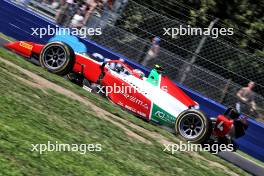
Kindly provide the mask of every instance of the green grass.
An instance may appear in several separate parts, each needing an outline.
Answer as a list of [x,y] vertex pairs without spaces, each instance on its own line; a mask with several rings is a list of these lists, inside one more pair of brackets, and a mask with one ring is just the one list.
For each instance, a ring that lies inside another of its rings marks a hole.
[[[200,160],[187,153],[183,153],[179,152],[173,155],[163,151],[163,146],[152,140],[153,144],[147,145],[133,138],[128,137],[121,129],[107,121],[98,118],[94,112],[88,107],[63,95],[57,93],[51,90],[45,91],[29,86],[10,75],[10,73],[18,75],[26,79],[30,79],[19,71],[1,62],[0,63],[0,145],[0,175],[107,175],[192,175],[227,175],[223,170],[209,165],[206,161]],[[63,78],[49,73],[41,68],[29,63],[18,56],[0,47],[0,56],[55,83],[75,92],[80,95],[89,99],[90,101],[104,109],[120,117],[136,124],[150,131],[158,132],[170,140],[174,140],[175,136],[160,128],[147,123],[127,113],[99,96],[86,92],[81,88],[64,80]],[[31,144],[43,143],[47,143],[47,141],[73,144],[92,143],[98,143],[102,144],[102,152],[93,152],[82,155],[76,152],[54,152],[46,153],[41,155],[36,152],[30,152]],[[231,171],[235,172],[239,175],[248,175],[247,173],[227,162],[209,153],[204,152],[200,154],[209,160],[220,162]],[[150,138],[139,132],[136,132],[146,138]]]

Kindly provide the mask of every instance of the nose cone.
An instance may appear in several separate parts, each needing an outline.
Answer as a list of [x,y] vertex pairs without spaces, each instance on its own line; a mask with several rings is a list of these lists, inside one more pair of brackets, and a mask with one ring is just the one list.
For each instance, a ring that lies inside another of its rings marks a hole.
[[8,42],[6,43],[2,43],[2,46],[6,48],[11,50],[12,49],[14,48],[14,42]]
[[33,46],[34,45],[30,42],[27,42],[19,41],[17,42],[11,42],[4,44],[4,47],[17,53],[22,55],[26,57],[30,57],[32,52]]
[[20,46],[20,42],[6,42],[8,43],[4,43],[3,46],[8,49],[11,50],[15,51],[19,51],[20,49],[19,50]]

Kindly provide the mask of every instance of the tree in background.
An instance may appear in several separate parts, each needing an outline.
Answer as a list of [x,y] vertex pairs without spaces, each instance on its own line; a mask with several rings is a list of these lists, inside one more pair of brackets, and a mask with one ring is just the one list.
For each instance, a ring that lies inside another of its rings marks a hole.
[[[208,26],[210,22],[215,18],[220,18],[225,26],[229,27],[233,27],[236,29],[234,37],[228,40],[243,49],[262,57],[264,56],[264,43],[263,39],[264,23],[264,0],[224,0],[220,1],[214,0],[186,0],[152,0],[146,1],[136,0],[134,1],[138,3],[148,7],[152,10],[172,18],[178,19],[184,22],[193,26],[202,27]],[[221,24],[218,24],[218,27],[221,27]]]

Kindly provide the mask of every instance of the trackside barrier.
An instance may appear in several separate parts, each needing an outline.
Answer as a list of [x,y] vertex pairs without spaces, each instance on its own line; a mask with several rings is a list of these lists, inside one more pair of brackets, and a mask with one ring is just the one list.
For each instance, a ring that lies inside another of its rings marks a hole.
[[[41,38],[31,35],[33,31],[31,28],[47,28],[48,25],[55,28],[56,26],[53,22],[46,18],[33,12],[32,10],[26,9],[22,6],[18,5],[6,0],[0,0],[0,32],[13,38],[17,40],[30,41],[44,44],[53,36],[48,36],[46,35]],[[264,162],[264,125],[252,119],[249,119],[249,127],[246,133],[246,135],[236,141],[239,145],[241,150],[250,155]],[[204,97],[196,92],[176,83],[179,87],[183,89],[187,94],[200,104],[201,109],[210,117],[216,116],[220,113],[223,113],[226,109],[226,107],[205,97]],[[89,54],[95,53],[99,53],[106,58],[117,59],[121,57],[125,58],[121,55],[113,52],[99,45],[94,42],[87,39],[79,39],[87,46]],[[149,73],[149,69],[142,66],[132,61],[125,57],[126,62],[127,62],[134,67],[140,69],[145,73]]]

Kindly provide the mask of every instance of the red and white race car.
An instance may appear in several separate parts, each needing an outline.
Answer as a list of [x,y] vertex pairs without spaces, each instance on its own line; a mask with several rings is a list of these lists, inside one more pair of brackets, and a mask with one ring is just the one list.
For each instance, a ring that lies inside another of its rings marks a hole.
[[146,77],[140,70],[134,69],[123,61],[117,60],[112,60],[100,62],[86,54],[74,52],[70,45],[63,42],[51,42],[45,45],[38,44],[30,42],[19,41],[17,42],[9,43],[4,46],[24,56],[29,59],[36,59],[42,67],[53,73],[64,76],[67,75],[71,80],[76,82],[80,85],[84,85],[88,86],[93,85],[100,85],[96,90],[106,95],[108,99],[147,121],[151,121],[174,129],[177,134],[186,141],[190,141],[196,143],[202,143],[211,139],[217,142],[224,143],[230,143],[233,139],[244,135],[247,125],[245,119],[241,119],[239,114],[232,109],[228,109],[226,113],[215,118],[208,118],[199,108],[199,104],[189,97],[166,76],[162,74],[163,71],[161,67],[157,67],[151,70],[150,74]]

